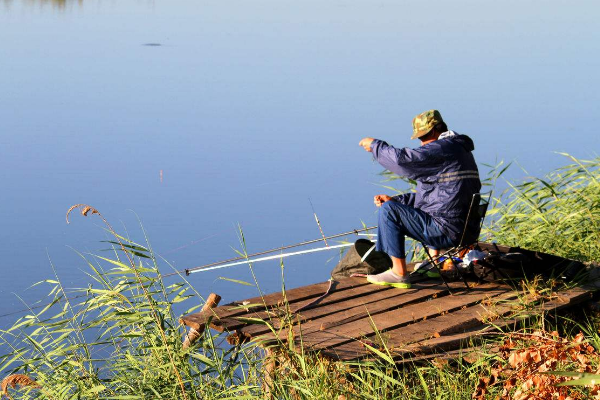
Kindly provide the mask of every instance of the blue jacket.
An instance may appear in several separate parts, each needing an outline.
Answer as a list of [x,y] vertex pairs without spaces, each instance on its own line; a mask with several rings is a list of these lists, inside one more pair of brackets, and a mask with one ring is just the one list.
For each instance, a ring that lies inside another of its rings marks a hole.
[[467,136],[448,131],[440,136],[440,139],[415,149],[405,148],[396,148],[383,141],[375,139],[371,145],[371,149],[375,158],[383,167],[396,174],[417,181],[416,193],[411,193],[395,196],[394,200],[421,210],[432,216],[443,232],[455,242],[459,241],[465,227],[465,223],[473,194],[480,192],[481,186],[477,165],[472,154],[474,147],[473,141]]

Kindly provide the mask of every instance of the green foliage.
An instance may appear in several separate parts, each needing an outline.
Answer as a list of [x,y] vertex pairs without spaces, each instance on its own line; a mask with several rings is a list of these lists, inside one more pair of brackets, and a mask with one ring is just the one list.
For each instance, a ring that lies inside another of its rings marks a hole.
[[[114,258],[94,256],[86,258],[94,284],[68,295],[58,280],[45,281],[50,285],[51,304],[38,312],[26,315],[8,329],[1,332],[1,343],[13,351],[0,359],[0,368],[5,373],[15,374],[20,373],[33,377],[39,386],[20,389],[18,398],[39,398],[60,399],[81,398],[126,399],[132,398],[201,399],[254,394],[256,387],[245,384],[243,376],[238,373],[243,366],[253,365],[253,355],[238,348],[218,348],[213,337],[207,335],[196,345],[188,349],[181,347],[184,331],[173,311],[173,305],[191,299],[201,302],[187,284],[179,283],[165,286],[156,265],[154,255],[149,249],[120,238],[125,243],[121,250],[116,242]],[[124,251],[136,256],[133,263],[121,260],[118,253]]]
[[386,357],[373,361],[346,363],[333,363],[321,358],[288,350],[278,355],[280,361],[275,378],[270,384],[270,392],[278,399],[299,400],[320,399],[324,400],[337,399],[412,399],[416,400],[427,399],[470,399],[474,386],[480,374],[489,370],[489,360],[484,357],[472,364],[460,363],[452,366],[448,364],[428,365],[397,364]]
[[595,385],[600,382],[600,375],[596,374],[564,371],[556,371],[549,374],[560,376],[565,376],[575,378],[575,379],[557,384],[560,386],[580,386]]
[[489,221],[483,234],[489,239],[502,244],[518,246],[528,249],[542,251],[582,261],[600,261],[600,159],[582,160],[563,154],[570,159],[573,163],[552,172],[543,178],[529,178],[518,184],[507,183],[510,188],[494,199],[494,206],[488,211]]

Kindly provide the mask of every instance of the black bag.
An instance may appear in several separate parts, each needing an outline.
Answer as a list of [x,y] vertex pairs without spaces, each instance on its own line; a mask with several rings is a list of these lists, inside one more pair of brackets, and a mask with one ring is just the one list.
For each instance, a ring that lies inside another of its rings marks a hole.
[[514,280],[522,278],[526,275],[526,270],[531,260],[529,257],[521,253],[505,253],[491,252],[482,260],[478,260],[473,266],[473,272],[480,281],[489,282],[493,282],[501,280]]
[[544,279],[555,278],[568,282],[579,276],[585,269],[585,265],[580,262],[548,254],[516,248],[511,248],[512,251],[504,253],[502,252],[490,251],[488,256],[483,259],[478,261],[473,267],[473,272],[480,280],[488,282],[500,280],[518,280],[525,277],[531,279],[537,275],[541,275]]
[[[389,256],[385,253],[370,249],[376,244],[366,239],[358,239],[355,243],[348,251],[343,258],[332,271],[331,275],[333,279],[339,279],[350,276],[353,274],[377,274],[386,271],[392,267],[392,262]],[[369,250],[370,252],[364,261],[362,259]]]

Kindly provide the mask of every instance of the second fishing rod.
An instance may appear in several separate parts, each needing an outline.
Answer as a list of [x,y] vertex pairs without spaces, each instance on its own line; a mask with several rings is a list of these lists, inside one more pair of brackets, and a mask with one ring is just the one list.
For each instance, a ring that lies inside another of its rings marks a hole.
[[333,239],[354,234],[359,234],[359,233],[377,229],[376,225],[375,226],[357,229],[337,234],[306,241],[294,244],[283,246],[276,248],[243,256],[236,257],[207,264],[195,267],[189,268],[179,271],[163,275],[163,277],[166,277],[174,275],[178,275],[183,272],[185,275],[189,275],[195,271],[217,266],[223,264],[244,260],[253,261],[248,258],[254,257],[303,246],[320,242],[325,242],[329,239]]

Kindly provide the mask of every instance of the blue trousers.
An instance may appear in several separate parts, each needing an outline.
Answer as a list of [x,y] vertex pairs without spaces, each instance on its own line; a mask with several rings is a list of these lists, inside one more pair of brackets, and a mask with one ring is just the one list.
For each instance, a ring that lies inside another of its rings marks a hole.
[[378,217],[379,221],[378,226],[378,237],[376,249],[396,258],[405,258],[405,235],[424,243],[429,247],[433,249],[439,249],[449,247],[453,245],[452,240],[442,233],[438,225],[430,215],[418,209],[393,201],[387,201],[381,205]]

